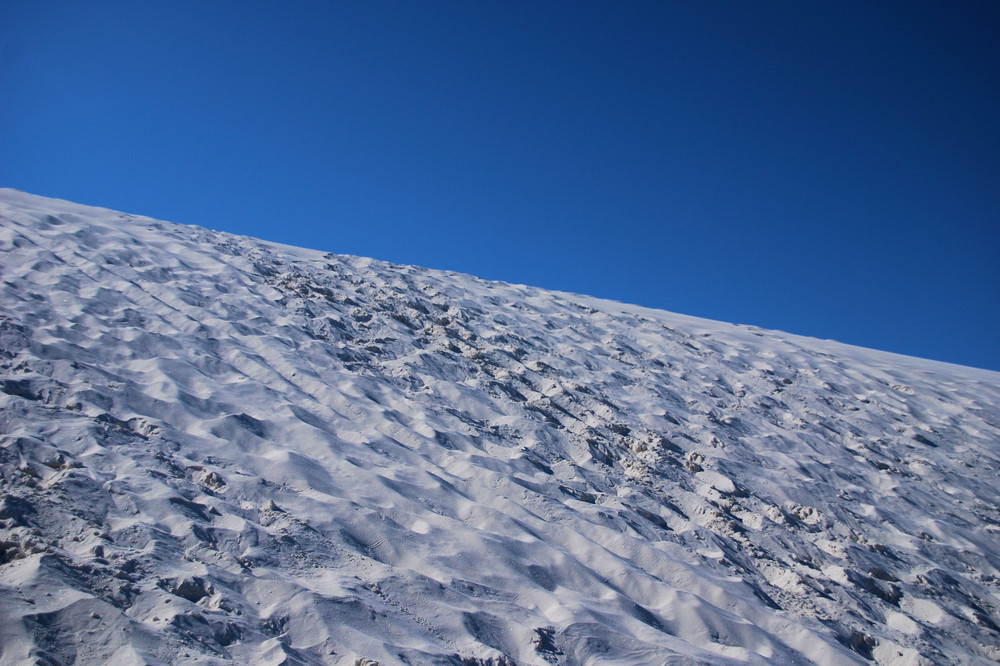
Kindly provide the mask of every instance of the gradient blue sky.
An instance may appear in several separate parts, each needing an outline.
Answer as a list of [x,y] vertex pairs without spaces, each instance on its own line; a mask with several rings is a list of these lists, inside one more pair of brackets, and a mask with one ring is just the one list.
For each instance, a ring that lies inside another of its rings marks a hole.
[[1000,2],[978,2],[546,2],[299,2],[2,0],[0,12],[0,186],[323,250],[470,273],[483,277],[595,295],[702,317],[765,327],[1000,371]]

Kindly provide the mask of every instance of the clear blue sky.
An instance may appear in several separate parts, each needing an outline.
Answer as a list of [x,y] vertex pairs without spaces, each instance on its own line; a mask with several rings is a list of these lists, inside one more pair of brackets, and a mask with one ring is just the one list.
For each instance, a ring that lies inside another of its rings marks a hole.
[[293,244],[605,297],[717,320],[750,324],[1000,371],[1000,2],[978,2],[691,2],[405,1],[299,2],[2,0],[0,12],[0,186]]

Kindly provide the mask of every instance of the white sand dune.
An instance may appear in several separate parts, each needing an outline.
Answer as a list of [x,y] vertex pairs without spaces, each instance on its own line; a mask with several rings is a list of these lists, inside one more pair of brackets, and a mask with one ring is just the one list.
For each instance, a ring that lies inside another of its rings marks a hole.
[[698,664],[993,663],[1000,658],[1000,374],[449,273],[305,250],[0,189],[0,661],[4,664]]

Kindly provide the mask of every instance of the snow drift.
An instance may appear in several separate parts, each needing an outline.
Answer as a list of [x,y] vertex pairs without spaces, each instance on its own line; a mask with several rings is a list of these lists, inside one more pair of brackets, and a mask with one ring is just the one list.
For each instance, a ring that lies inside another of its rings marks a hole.
[[1000,509],[1000,374],[454,274],[305,250],[0,189],[0,663],[484,664],[985,663],[1000,659]]

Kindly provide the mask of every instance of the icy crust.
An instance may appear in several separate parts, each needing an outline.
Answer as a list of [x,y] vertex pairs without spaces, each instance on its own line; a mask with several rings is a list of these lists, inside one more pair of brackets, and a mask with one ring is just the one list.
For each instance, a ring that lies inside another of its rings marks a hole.
[[0,663],[494,664],[987,663],[1000,659],[998,461],[1000,438],[1000,375],[471,277],[304,250],[1,190],[0,203]]

